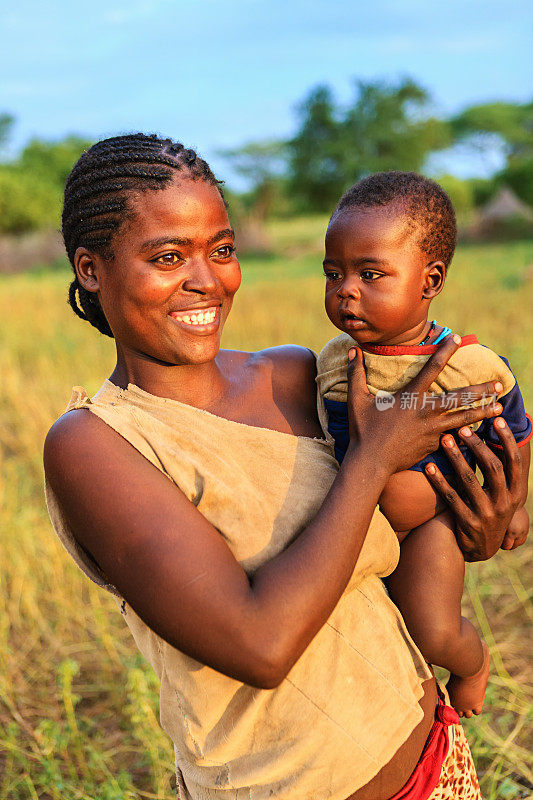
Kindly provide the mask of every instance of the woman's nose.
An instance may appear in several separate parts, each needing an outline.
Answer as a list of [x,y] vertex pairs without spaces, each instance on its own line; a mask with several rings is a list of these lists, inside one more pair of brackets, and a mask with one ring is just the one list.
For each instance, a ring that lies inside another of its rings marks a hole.
[[208,294],[217,290],[219,285],[219,279],[211,264],[206,259],[200,258],[189,261],[188,275],[182,286],[184,290],[204,294]]

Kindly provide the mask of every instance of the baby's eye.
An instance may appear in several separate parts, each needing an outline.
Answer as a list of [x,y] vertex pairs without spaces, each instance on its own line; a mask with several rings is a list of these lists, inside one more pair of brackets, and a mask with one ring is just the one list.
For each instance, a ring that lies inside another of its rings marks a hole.
[[378,279],[382,274],[378,272],[371,270],[363,270],[361,273],[361,278],[368,282],[372,282]]
[[224,259],[230,258],[235,252],[235,247],[231,245],[224,245],[214,250],[214,255],[219,258]]
[[336,281],[340,278],[340,274],[337,272],[333,270],[324,270],[324,275],[325,273],[326,280]]
[[173,252],[169,252],[156,257],[152,262],[168,266],[174,266],[178,264],[182,259],[179,253]]

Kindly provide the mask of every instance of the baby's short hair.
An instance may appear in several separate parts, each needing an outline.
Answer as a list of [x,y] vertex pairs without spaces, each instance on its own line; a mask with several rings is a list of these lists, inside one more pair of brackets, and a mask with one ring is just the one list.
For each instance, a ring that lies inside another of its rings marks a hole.
[[423,252],[428,254],[432,260],[442,260],[447,270],[452,259],[457,241],[457,228],[455,212],[450,198],[438,183],[416,172],[389,171],[378,173],[365,177],[345,192],[338,204],[333,216],[345,209],[354,208],[369,208],[390,206],[406,217],[413,230],[418,232],[417,244]]

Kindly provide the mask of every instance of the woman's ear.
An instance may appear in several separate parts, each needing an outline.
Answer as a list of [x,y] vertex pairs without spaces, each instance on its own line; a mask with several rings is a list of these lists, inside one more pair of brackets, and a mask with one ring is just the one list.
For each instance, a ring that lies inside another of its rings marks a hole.
[[446,274],[446,269],[443,261],[432,261],[426,267],[422,299],[432,299],[440,293],[443,287]]
[[78,247],[74,255],[74,265],[79,284],[87,291],[96,293],[99,289],[99,285],[94,255],[84,247]]

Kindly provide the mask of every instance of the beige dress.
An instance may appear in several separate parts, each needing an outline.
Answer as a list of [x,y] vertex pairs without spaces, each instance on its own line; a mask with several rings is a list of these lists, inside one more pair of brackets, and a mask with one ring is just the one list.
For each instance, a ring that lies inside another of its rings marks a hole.
[[[379,577],[389,574],[398,562],[398,541],[383,516],[376,510],[351,581],[328,620],[280,686],[273,690],[254,689],[190,658],[161,639],[127,605],[125,619],[141,652],[152,665],[161,683],[161,725],[174,742],[179,792],[182,800],[343,800],[370,780],[387,763],[423,717],[418,702],[422,695],[422,682],[432,675],[409,635],[398,611],[388,598]],[[107,423],[180,488],[225,539],[235,557],[249,575],[282,550],[304,529],[318,511],[338,469],[329,443],[229,421],[177,401],[156,397],[130,384],[125,391],[107,381],[91,401],[82,389],[75,389],[67,410],[84,407]],[[68,552],[91,579],[121,599],[95,564],[77,544],[48,485],[45,493],[52,523]]]

